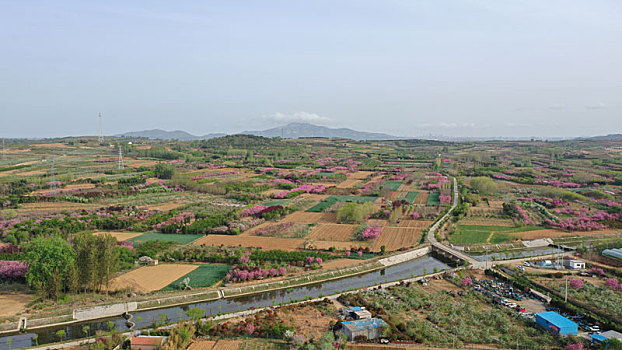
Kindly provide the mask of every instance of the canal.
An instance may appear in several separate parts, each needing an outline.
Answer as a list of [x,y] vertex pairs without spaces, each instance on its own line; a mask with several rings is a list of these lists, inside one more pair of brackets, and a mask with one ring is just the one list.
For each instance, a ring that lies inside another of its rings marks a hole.
[[[350,290],[368,287],[383,283],[395,281],[449,269],[448,265],[437,259],[430,256],[425,256],[380,270],[346,278],[301,287],[297,287],[251,295],[165,308],[155,310],[134,312],[132,321],[136,323],[134,329],[149,328],[161,319],[165,319],[167,323],[190,319],[186,314],[189,309],[196,308],[205,310],[207,315],[225,314],[245,310],[264,307],[292,301],[331,295]],[[128,331],[124,318],[120,317],[101,319],[61,326],[38,329],[24,333],[18,333],[0,338],[0,350],[8,350],[47,344],[57,342],[61,339],[55,334],[60,330],[64,330],[63,342],[87,337],[84,329],[88,326],[88,332],[91,337],[99,330],[108,331],[113,327],[118,331]]]

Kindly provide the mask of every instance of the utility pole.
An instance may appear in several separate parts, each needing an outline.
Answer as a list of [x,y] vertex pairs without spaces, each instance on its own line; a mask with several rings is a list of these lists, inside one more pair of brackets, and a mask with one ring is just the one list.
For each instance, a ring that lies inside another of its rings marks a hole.
[[102,112],[99,112],[99,129],[98,138],[98,142],[101,143],[104,141],[103,132],[103,116]]
[[565,285],[565,302],[567,302],[568,296],[568,280],[570,276],[566,276]]
[[2,139],[2,160],[6,160],[6,152],[5,141],[6,140]]
[[55,160],[52,156],[51,163],[51,175],[50,190],[53,191],[54,194],[56,194],[57,190],[57,184],[55,178]]
[[122,148],[121,144],[119,144],[119,148],[118,163],[118,169],[120,170],[124,169],[124,165],[122,152]]

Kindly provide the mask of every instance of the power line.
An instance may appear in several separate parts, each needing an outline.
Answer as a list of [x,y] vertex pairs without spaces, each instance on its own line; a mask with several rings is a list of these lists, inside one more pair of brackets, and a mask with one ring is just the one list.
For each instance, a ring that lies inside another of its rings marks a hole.
[[123,160],[122,149],[121,145],[119,145],[118,166],[119,171],[120,170],[124,169],[124,164]]
[[57,191],[57,184],[55,178],[55,160],[52,156],[51,163],[51,175],[50,190],[54,192],[52,193],[56,193]]
[[102,112],[99,112],[99,127],[98,142],[102,143],[103,141],[104,143],[103,128],[103,116]]

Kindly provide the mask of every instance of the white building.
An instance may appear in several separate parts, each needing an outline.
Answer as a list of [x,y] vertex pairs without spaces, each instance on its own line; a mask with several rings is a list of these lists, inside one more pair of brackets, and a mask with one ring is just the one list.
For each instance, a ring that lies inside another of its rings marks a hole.
[[581,269],[585,269],[586,268],[586,264],[584,261],[578,260],[564,260],[564,266],[567,268],[575,270]]

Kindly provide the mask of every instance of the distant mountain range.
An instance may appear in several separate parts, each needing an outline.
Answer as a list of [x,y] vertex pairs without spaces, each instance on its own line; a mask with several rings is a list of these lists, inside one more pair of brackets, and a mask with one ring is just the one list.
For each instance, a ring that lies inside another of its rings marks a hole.
[[402,139],[399,137],[381,133],[375,133],[358,131],[347,128],[331,128],[305,123],[290,123],[290,124],[261,131],[245,131],[240,134],[246,134],[258,136],[269,137],[297,138],[308,137],[342,138],[356,140],[387,140]]
[[201,136],[197,136],[181,130],[169,131],[158,129],[154,129],[152,130],[147,130],[123,133],[124,134],[113,135],[118,137],[139,138],[159,139],[164,140],[177,140],[184,141],[199,140],[208,139],[225,136],[228,134],[220,133],[213,133]]
[[[310,137],[340,138],[356,140],[387,140],[404,139],[399,137],[381,133],[362,132],[346,128],[339,128],[335,129],[306,123],[291,123],[283,126],[260,131],[246,131],[239,133],[242,134],[269,137],[295,138]],[[228,135],[223,133],[213,133],[201,136],[197,136],[181,130],[171,131],[167,131],[159,129],[130,132],[114,135],[118,137],[143,138],[169,140],[179,140],[184,141],[209,139]]]
[[622,140],[622,134],[607,134],[609,135],[597,136],[584,138],[580,138],[578,139],[585,140]]
[[[400,137],[382,133],[364,132],[346,128],[331,128],[305,123],[292,123],[285,125],[264,130],[250,131],[244,131],[238,134],[253,135],[267,137],[299,138],[312,137],[339,138],[357,140],[384,140],[413,139],[414,137]],[[147,130],[123,133],[114,136],[121,137],[187,141],[194,140],[204,140],[228,135],[224,133],[212,133],[200,136],[194,135],[182,130],[168,131],[157,129]],[[453,141],[457,142],[466,141],[487,141],[491,140],[512,141],[525,141],[530,139],[555,141],[564,140],[622,140],[622,134],[610,134],[592,137],[568,138],[557,137],[547,138],[539,137],[535,138],[525,137],[461,137],[431,136],[416,137],[419,139],[429,139],[443,141]]]

